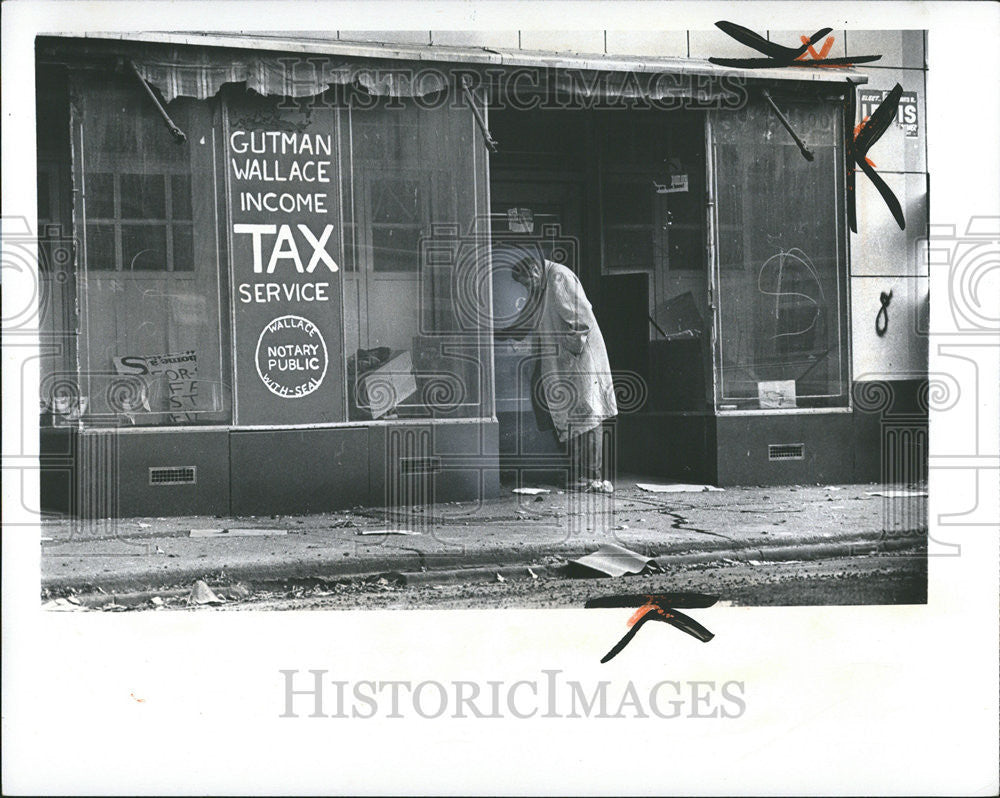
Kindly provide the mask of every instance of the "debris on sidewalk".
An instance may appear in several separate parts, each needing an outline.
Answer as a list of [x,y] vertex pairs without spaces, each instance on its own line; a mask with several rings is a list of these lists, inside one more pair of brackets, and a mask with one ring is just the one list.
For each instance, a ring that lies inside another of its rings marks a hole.
[[389,529],[384,528],[380,529],[359,529],[357,533],[359,535],[367,536],[376,535],[405,535],[409,536],[422,534],[421,532],[405,529]]
[[200,605],[211,604],[219,604],[223,603],[223,599],[219,598],[203,580],[199,580],[195,582],[187,599],[187,604],[196,604]]
[[893,489],[879,490],[881,491],[866,492],[866,496],[894,498],[928,497],[927,491],[921,490]]
[[249,598],[252,592],[244,583],[241,582],[221,588],[216,592],[221,597],[230,600],[243,600]]
[[837,491],[842,490],[842,486],[840,486],[829,485],[825,487],[825,490],[832,491]]
[[77,611],[85,608],[80,606],[78,602],[74,603],[65,598],[59,598],[43,603],[41,609],[49,611]]
[[287,535],[287,529],[265,529],[251,528],[229,529],[216,529],[191,529],[189,536],[193,538],[232,537],[251,537],[281,535]]
[[615,544],[603,544],[594,552],[569,562],[570,566],[575,566],[585,569],[591,576],[594,571],[604,576],[619,577],[628,574],[640,574],[654,566],[654,560]]
[[659,484],[637,483],[637,487],[642,490],[655,493],[696,492],[723,491],[724,489],[711,485],[693,484]]
[[544,494],[550,494],[551,490],[544,488],[539,488],[524,487],[520,488],[516,488],[512,490],[513,494],[536,496]]

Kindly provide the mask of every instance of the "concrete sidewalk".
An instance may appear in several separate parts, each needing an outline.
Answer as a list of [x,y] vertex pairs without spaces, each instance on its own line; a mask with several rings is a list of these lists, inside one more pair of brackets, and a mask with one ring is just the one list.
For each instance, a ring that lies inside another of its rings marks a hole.
[[648,479],[620,479],[614,495],[566,493],[553,486],[541,496],[514,495],[508,485],[497,500],[404,508],[394,512],[376,508],[307,516],[138,518],[84,522],[48,519],[42,525],[42,591],[48,597],[88,591],[137,591],[189,585],[199,578],[216,584],[301,578],[333,580],[363,575],[524,566],[553,567],[590,552],[606,543],[615,543],[661,562],[709,562],[736,559],[806,559],[926,545],[927,497],[886,498],[868,495],[882,488],[876,485],[756,487],[681,493],[650,493],[635,486]]

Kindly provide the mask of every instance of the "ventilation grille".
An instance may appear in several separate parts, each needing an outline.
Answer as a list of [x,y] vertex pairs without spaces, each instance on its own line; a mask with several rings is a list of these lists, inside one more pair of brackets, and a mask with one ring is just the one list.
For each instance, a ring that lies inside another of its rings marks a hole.
[[436,474],[441,471],[441,457],[417,457],[415,458],[401,458],[400,463],[400,473],[403,475],[415,475]]
[[187,466],[185,467],[163,467],[149,468],[149,485],[171,485],[192,484],[196,483],[196,466]]
[[797,444],[768,444],[768,459],[771,461],[788,460],[804,460],[804,444],[799,443]]

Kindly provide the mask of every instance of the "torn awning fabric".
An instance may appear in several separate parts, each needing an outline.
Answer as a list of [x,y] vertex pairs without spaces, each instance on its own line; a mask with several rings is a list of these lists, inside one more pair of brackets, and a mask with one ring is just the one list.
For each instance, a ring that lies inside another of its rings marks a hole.
[[477,89],[489,87],[493,100],[502,104],[510,100],[514,105],[533,95],[549,96],[567,107],[595,107],[642,103],[667,107],[680,100],[691,100],[715,107],[739,107],[745,100],[744,82],[733,72],[715,67],[707,73],[639,70],[619,71],[572,66],[486,66],[383,59],[358,59],[316,54],[265,54],[177,50],[170,54],[135,58],[134,63],[141,77],[160,91],[167,103],[178,97],[206,99],[216,95],[225,84],[241,84],[263,96],[310,97],[322,94],[332,86],[350,86],[379,97],[405,98],[424,97],[456,87],[459,75],[470,77],[472,86]]
[[149,59],[136,59],[134,63],[141,77],[159,90],[168,103],[178,97],[206,99],[216,95],[226,83],[244,83],[246,87],[264,96],[309,97],[319,95],[334,85],[358,87],[375,96],[398,97],[424,97],[449,88],[448,73],[419,64],[412,67],[396,62],[360,62],[325,56],[304,57],[300,55],[221,57],[206,52],[194,57],[186,53],[172,57]]

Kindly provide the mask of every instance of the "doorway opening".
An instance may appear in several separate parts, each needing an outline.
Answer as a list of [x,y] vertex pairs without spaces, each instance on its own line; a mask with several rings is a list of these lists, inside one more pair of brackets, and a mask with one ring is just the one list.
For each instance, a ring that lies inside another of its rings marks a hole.
[[[490,130],[501,146],[490,162],[491,217],[494,251],[511,241],[538,243],[547,259],[563,263],[577,274],[591,302],[605,341],[619,401],[619,416],[608,424],[617,472],[692,478],[711,472],[708,418],[712,415],[710,272],[707,227],[706,114],[700,111],[496,109],[490,113]],[[530,349],[500,340],[494,348],[502,473],[557,470],[565,452],[551,432],[539,429],[530,396]],[[494,299],[498,318],[512,316],[524,293],[498,258],[494,265]]]

